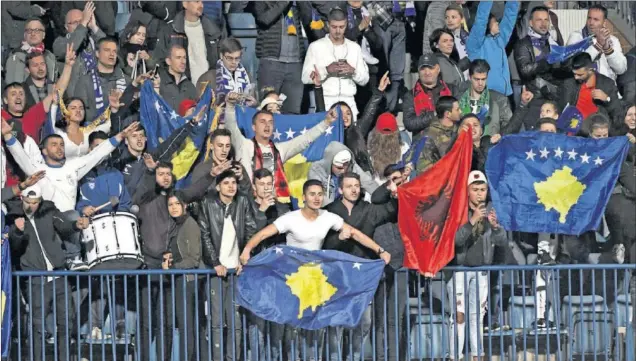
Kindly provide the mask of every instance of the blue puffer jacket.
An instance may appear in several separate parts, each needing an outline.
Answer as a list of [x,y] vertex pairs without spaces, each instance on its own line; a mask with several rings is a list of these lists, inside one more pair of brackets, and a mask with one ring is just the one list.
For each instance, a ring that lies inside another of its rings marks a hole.
[[488,75],[488,88],[495,90],[507,96],[513,93],[510,77],[510,72],[505,48],[513,32],[519,8],[519,2],[515,1],[507,1],[505,7],[503,19],[500,23],[500,33],[496,36],[486,35],[489,21],[489,15],[494,2],[491,1],[479,2],[476,18],[466,43],[466,49],[470,60],[483,59],[489,63],[491,69]]
[[115,197],[120,201],[114,210],[110,204],[96,213],[105,213],[115,211],[129,212],[131,205],[131,197],[124,183],[124,177],[122,173],[116,169],[111,167],[99,167],[97,171],[86,176],[83,183],[80,188],[80,198],[76,206],[76,210],[81,213],[83,208],[88,206],[97,207],[110,201],[110,197]]

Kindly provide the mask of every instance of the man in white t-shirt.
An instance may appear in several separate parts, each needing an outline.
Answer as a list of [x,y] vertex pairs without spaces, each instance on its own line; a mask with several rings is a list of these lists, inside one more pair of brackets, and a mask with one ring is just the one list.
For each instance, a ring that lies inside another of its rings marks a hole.
[[344,240],[351,238],[377,253],[387,264],[390,260],[391,255],[365,234],[345,223],[340,216],[321,209],[324,195],[321,181],[310,179],[303,184],[303,194],[304,208],[285,214],[256,234],[250,239],[240,256],[241,263],[246,264],[250,258],[251,251],[263,240],[280,233],[287,233],[287,245],[308,250],[321,250],[325,237],[330,230],[340,231],[339,239]]

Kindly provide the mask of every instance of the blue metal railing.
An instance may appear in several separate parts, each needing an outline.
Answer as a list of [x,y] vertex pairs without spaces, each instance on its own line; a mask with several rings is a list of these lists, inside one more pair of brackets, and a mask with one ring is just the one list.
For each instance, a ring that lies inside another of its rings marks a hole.
[[361,325],[353,330],[333,328],[310,332],[262,321],[234,304],[235,275],[231,272],[227,278],[217,278],[213,270],[164,270],[61,272],[14,272],[13,316],[11,360],[20,360],[339,360],[422,360],[477,357],[482,360],[536,360],[541,354],[556,360],[634,360],[634,304],[636,280],[630,279],[636,268],[632,265],[491,266],[471,268],[449,267],[431,279],[403,270],[385,275]]

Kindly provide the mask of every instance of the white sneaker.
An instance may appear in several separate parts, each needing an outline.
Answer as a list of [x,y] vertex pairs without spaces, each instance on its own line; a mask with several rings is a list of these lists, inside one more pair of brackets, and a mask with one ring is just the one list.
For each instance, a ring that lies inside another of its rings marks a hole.
[[101,340],[103,337],[102,331],[101,329],[97,327],[93,327],[91,332],[90,336],[92,340]]
[[613,258],[615,262],[619,264],[623,264],[625,260],[625,246],[622,244],[615,244],[613,247]]

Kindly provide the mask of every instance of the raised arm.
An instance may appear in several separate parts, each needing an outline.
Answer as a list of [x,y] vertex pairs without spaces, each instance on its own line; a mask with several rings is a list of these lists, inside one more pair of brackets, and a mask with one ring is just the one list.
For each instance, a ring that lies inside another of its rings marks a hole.
[[25,151],[23,147],[12,134],[12,126],[7,123],[3,118],[2,121],[2,135],[9,151],[12,155],[14,159],[22,170],[27,176],[30,176],[37,172],[37,168]]
[[[499,37],[500,45],[505,48],[507,45],[513,32],[515,26],[520,5],[520,1],[507,1],[505,7],[504,12],[503,19],[500,24],[500,32]],[[483,2],[479,5],[483,4]],[[472,27],[471,32],[472,34]]]
[[231,143],[235,150],[235,154],[242,154],[243,143],[249,140],[243,136],[238,126],[236,117],[235,98],[236,98],[235,93],[231,93],[227,95],[226,100],[224,119],[225,121],[225,128],[231,132]]
[[255,234],[247,243],[242,253],[241,252],[240,260],[242,264],[246,264],[250,258],[251,251],[255,248],[264,240],[274,236],[278,234],[279,232],[277,228],[274,224],[270,224]]
[[476,18],[470,30],[470,33],[466,41],[466,50],[470,58],[477,55],[484,42],[486,36],[490,12],[493,5],[493,1],[481,1],[478,6]]
[[334,108],[326,114],[325,120],[319,123],[313,127],[304,134],[285,142],[277,143],[277,149],[279,150],[282,161],[285,162],[303,151],[332,125],[337,120],[337,114]]

